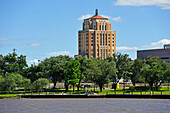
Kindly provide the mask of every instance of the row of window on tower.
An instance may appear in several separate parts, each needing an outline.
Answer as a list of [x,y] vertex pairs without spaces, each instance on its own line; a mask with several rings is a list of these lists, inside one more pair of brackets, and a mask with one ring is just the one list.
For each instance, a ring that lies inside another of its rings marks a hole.
[[[102,34],[100,32],[100,45],[103,45],[101,44],[106,45],[107,45],[107,34],[103,34],[103,41],[102,38]],[[92,40],[91,43],[93,47],[93,33],[91,33],[91,38]],[[112,34],[113,39],[112,37],[112,43],[114,43],[114,34]],[[109,36],[109,47],[110,45],[110,34],[108,34]],[[97,35],[97,44],[98,42],[98,33]],[[102,44],[102,42],[103,42],[103,43]]]

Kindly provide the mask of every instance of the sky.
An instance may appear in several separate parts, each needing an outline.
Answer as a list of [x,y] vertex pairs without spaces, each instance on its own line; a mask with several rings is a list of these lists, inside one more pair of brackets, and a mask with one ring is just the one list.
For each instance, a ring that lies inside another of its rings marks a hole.
[[14,48],[16,48],[16,53],[19,55],[23,54],[27,56],[27,61],[29,65],[34,63],[38,63],[38,60],[42,60],[49,57],[53,56],[64,55],[68,55],[72,57],[78,54],[78,31],[83,29],[82,28],[83,19],[93,16],[95,13],[95,9],[98,9],[99,15],[108,18],[111,23],[111,29],[116,31],[116,52],[120,52],[123,54],[129,54],[129,58],[136,59],[137,57],[137,50],[142,50],[163,48],[163,44],[170,44],[170,0],[0,0],[0,54],[7,55],[8,53],[12,53]]

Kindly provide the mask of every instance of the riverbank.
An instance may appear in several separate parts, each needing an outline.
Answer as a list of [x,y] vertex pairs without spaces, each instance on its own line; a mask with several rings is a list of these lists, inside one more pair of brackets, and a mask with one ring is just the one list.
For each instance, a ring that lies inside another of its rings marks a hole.
[[88,95],[79,95],[75,94],[71,95],[64,95],[55,94],[51,95],[16,95],[19,96],[22,98],[124,98],[137,99],[135,98],[141,99],[139,98],[144,99],[170,99],[170,95],[130,95],[128,94],[124,95],[116,94],[118,95],[112,94],[104,94],[100,95],[102,94]]

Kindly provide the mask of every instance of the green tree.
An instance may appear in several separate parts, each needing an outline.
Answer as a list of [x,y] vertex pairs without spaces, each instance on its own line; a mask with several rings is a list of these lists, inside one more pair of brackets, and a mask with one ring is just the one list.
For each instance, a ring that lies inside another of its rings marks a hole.
[[[65,76],[65,71],[67,68],[68,63],[73,59],[68,56],[63,56],[61,55],[59,56],[47,58],[43,61],[41,62],[44,64],[45,68],[45,74],[50,78],[51,78],[54,84],[54,88],[56,85],[57,81],[59,81],[64,80]],[[68,84],[66,79],[65,81],[65,87],[67,91],[68,89]]]
[[32,83],[40,78],[41,78],[45,77],[44,66],[43,64],[39,64],[37,65],[32,65],[29,67],[23,70],[23,76],[31,80],[31,84]]
[[141,70],[144,64],[144,60],[140,59],[136,59],[135,61],[134,59],[132,66],[131,65],[130,70],[131,74],[130,72],[129,76],[133,85],[134,87],[136,83],[136,82],[139,81],[140,77],[141,79]]
[[[110,76],[110,79],[113,81],[112,88],[114,84],[115,85],[117,82],[117,77],[118,79],[116,72],[117,74],[116,64],[114,63],[113,68],[114,66],[115,72],[111,74],[113,75]],[[112,57],[110,56],[105,59],[105,60],[109,62],[116,62],[114,61],[116,60]],[[117,88],[115,87],[114,87],[115,89]]]
[[2,84],[3,89],[6,91],[10,91],[16,88],[17,86],[16,82],[17,83],[18,82],[19,84],[19,81],[17,81],[16,80],[15,74],[13,73],[8,73],[4,78],[3,76],[4,79],[1,84]]
[[10,53],[7,55],[6,56],[0,55],[0,73],[4,76],[8,73],[16,73],[16,72],[20,74],[22,74],[23,69],[27,67],[28,66],[26,60],[26,56],[22,55],[18,56],[15,52],[11,53]]
[[169,68],[165,71],[164,76],[164,80],[168,82],[168,89],[169,91],[169,87],[170,77],[170,68]]
[[72,60],[68,65],[66,72],[65,80],[66,80],[69,82],[67,83],[73,85],[73,93],[74,91],[74,86],[77,85],[75,84],[79,82],[79,78],[78,77],[80,76],[81,72],[79,69],[80,63],[76,60]]
[[77,60],[80,64],[79,69],[81,73],[81,74],[78,75],[79,82],[78,83],[77,88],[79,92],[79,87],[81,82],[85,77],[87,74],[86,72],[87,70],[88,59],[85,57],[79,56],[74,59]]
[[31,85],[30,79],[23,78],[22,80],[21,87],[24,87],[25,93],[28,87],[29,88]]
[[113,54],[114,61],[116,62],[116,67],[117,71],[116,75],[117,73],[117,80],[118,82],[121,78],[126,79],[127,79],[128,76],[126,76],[130,74],[130,68],[132,64],[132,61],[130,57],[129,59],[129,55],[125,54],[122,55],[121,53],[116,53],[118,54]]
[[110,62],[103,60],[102,61],[99,59],[91,59],[91,61],[88,65],[89,67],[87,73],[88,71],[88,78],[93,82],[99,85],[101,93],[102,91],[102,89],[104,85],[105,84],[109,82],[109,77],[114,74],[116,74],[116,70],[115,65],[116,65],[114,61]]
[[47,79],[43,78],[39,78],[39,79],[33,82],[33,86],[37,89],[39,90],[37,91],[41,90],[42,93],[42,88],[48,85],[49,83],[49,81]]
[[0,77],[0,90],[5,90],[4,86],[5,80],[3,76],[1,74]]
[[165,62],[161,61],[159,57],[153,57],[149,56],[148,58],[147,56],[146,63],[143,67],[142,70],[142,74],[145,80],[149,85],[151,89],[152,90],[153,90],[153,86],[155,83],[155,87],[158,88],[158,86],[160,86],[163,81],[164,76],[162,75],[164,75],[164,71],[168,68],[168,64]]

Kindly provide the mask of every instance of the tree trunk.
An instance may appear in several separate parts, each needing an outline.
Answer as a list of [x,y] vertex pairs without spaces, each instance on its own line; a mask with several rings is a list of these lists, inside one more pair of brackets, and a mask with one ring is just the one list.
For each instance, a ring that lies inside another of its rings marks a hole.
[[153,88],[153,83],[149,83],[151,90],[152,92]]
[[77,87],[77,91],[79,91],[79,87],[81,82],[81,79],[80,79]]
[[74,91],[74,83],[73,85],[73,93]]
[[102,85],[99,85],[100,89],[100,92],[102,92]]
[[168,92],[169,90],[169,80],[168,82]]
[[65,81],[65,87],[67,93],[68,91],[68,84],[66,80]]
[[94,85],[94,94],[95,92],[95,83]]
[[56,81],[52,82],[54,83],[54,90],[56,86]]

